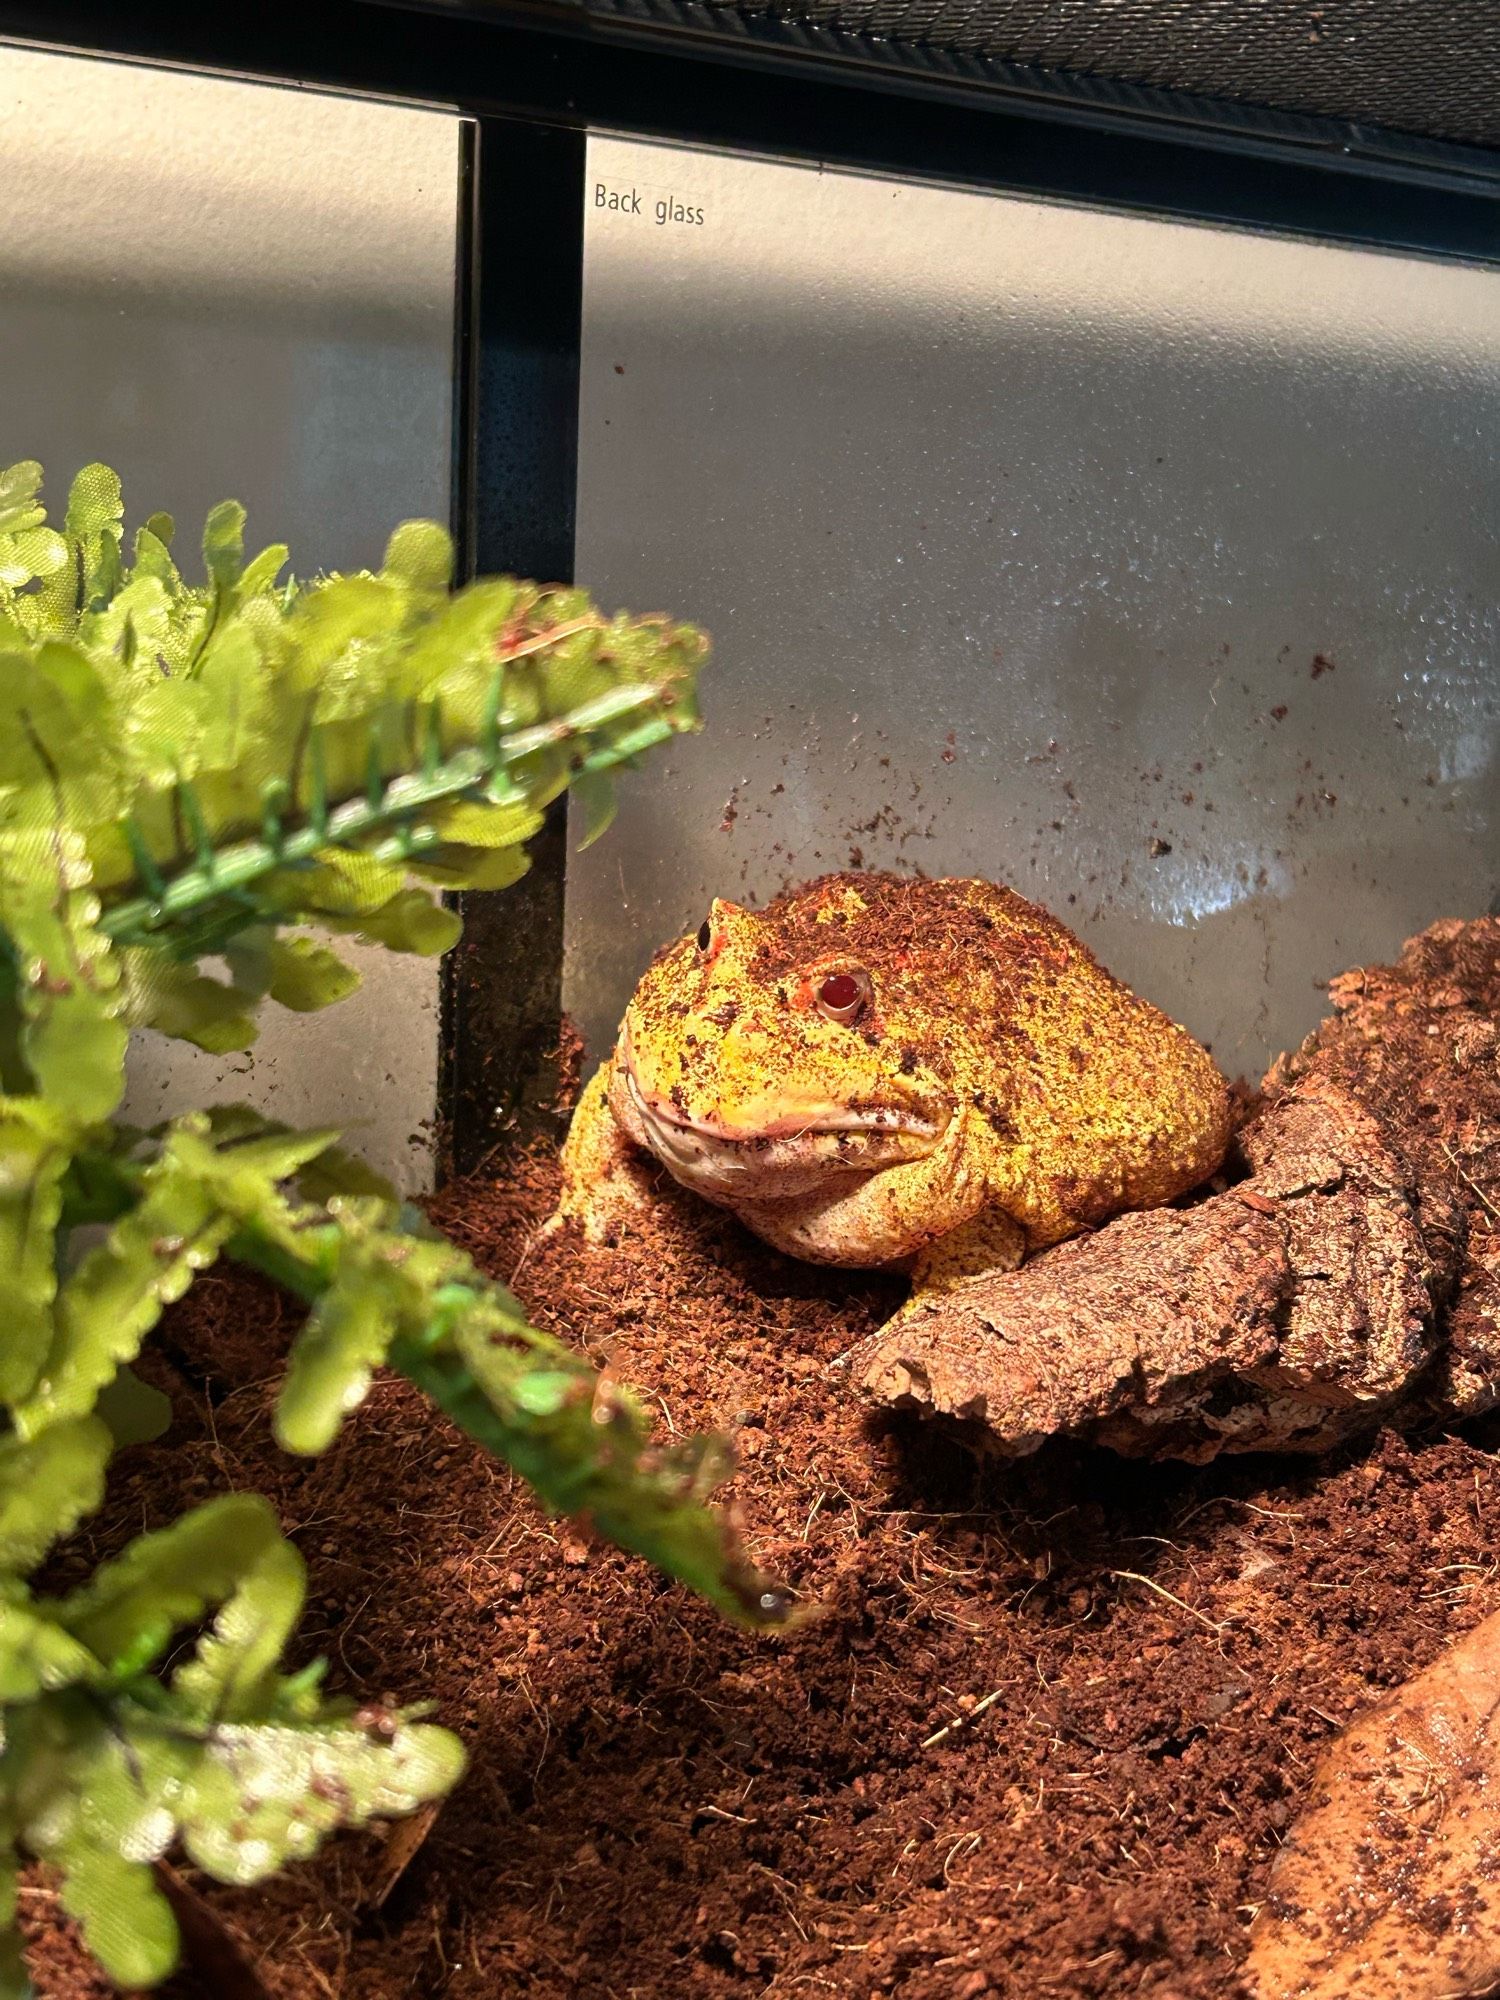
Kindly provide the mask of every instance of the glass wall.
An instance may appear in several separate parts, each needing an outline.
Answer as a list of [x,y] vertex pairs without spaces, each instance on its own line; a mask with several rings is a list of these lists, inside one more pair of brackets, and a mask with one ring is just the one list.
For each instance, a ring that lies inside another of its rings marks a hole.
[[[449,115],[0,47],[0,165],[8,217],[0,251],[0,460],[41,459],[51,505],[60,508],[76,467],[99,458],[120,470],[132,520],[163,507],[178,518],[179,554],[190,560],[207,507],[229,495],[247,504],[251,544],[287,540],[299,572],[375,563],[394,522],[412,513],[448,518],[459,121]],[[225,1062],[149,1037],[135,1050],[126,1118],[146,1123],[202,1100],[244,1098],[295,1124],[352,1123],[366,1157],[412,1187],[428,1179],[436,1062],[436,970],[431,962],[364,953],[365,990],[325,1016],[269,1018],[254,1052]]]
[[598,137],[589,146],[577,575],[607,600],[698,619],[717,641],[704,691],[708,730],[632,779],[611,837],[570,861],[567,1003],[600,1053],[654,945],[697,923],[711,894],[763,901],[787,881],[854,864],[1006,879],[1071,922],[1116,972],[1210,1039],[1226,1069],[1254,1074],[1325,1011],[1320,982],[1443,915],[1482,912],[1500,882],[1497,628],[1500,564],[1500,272]]

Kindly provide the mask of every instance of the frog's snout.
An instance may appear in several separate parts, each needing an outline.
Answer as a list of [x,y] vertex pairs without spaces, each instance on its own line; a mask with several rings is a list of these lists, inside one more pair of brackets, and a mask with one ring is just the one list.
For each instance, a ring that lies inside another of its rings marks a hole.
[[733,1209],[746,1202],[788,1198],[817,1191],[836,1178],[869,1175],[925,1157],[938,1147],[947,1126],[898,1106],[843,1107],[828,1105],[781,1108],[756,1125],[688,1115],[642,1086],[626,1056],[617,1070],[616,1085],[624,1099],[622,1121],[679,1182],[705,1198]]

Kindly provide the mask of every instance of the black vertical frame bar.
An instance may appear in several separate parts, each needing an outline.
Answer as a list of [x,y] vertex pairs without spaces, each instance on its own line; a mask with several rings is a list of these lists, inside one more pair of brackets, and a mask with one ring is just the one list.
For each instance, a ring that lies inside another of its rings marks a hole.
[[[583,130],[483,118],[470,130],[469,192],[461,234],[459,424],[455,455],[455,511],[458,542],[474,572],[515,574],[549,582],[573,582],[586,137]],[[555,1093],[560,1042],[566,813],[560,801],[531,845],[531,871],[512,889],[463,895],[464,937],[445,962],[440,1015],[440,1170],[449,1175],[477,1168],[509,1124],[539,1113]]]

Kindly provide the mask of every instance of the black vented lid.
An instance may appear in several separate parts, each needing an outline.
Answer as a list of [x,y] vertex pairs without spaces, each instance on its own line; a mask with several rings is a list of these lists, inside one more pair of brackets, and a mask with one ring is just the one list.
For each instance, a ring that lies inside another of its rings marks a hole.
[[[689,8],[700,32],[716,20],[739,40],[775,23],[870,39],[894,65],[928,66],[936,55],[1025,70],[1056,84],[1085,79],[1385,128],[1422,137],[1488,147],[1500,146],[1500,0],[761,0],[700,0]],[[604,0],[582,0],[589,12],[629,12]],[[660,24],[673,14],[672,0],[649,8]]]

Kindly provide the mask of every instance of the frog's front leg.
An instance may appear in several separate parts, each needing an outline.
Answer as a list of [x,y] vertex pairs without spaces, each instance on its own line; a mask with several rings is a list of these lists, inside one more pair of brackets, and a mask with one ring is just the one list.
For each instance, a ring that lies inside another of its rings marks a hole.
[[613,1058],[600,1067],[579,1098],[561,1152],[563,1183],[557,1210],[545,1227],[550,1233],[566,1221],[577,1222],[589,1243],[612,1244],[622,1229],[651,1209],[656,1173],[650,1157],[622,1127],[609,1100]]
[[930,1243],[914,1260],[912,1271],[912,1294],[905,1311],[952,1292],[975,1279],[1015,1269],[1023,1262],[1028,1247],[1024,1228],[992,1202],[950,1232]]

